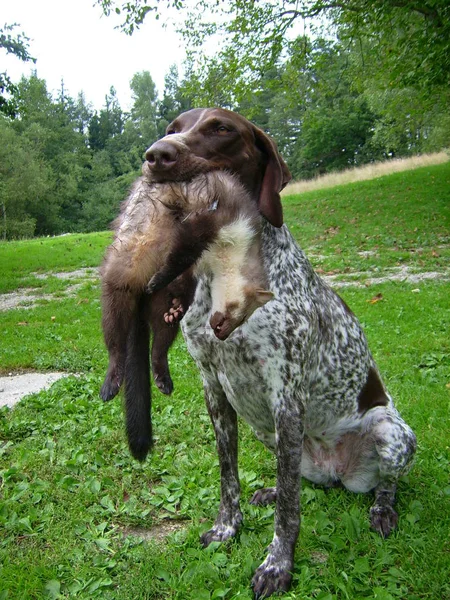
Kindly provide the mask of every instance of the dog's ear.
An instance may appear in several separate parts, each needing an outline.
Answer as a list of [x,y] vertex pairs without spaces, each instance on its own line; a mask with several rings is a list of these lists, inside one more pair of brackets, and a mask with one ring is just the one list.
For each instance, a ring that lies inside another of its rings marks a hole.
[[280,192],[292,178],[291,174],[285,162],[281,156],[274,141],[260,129],[254,126],[254,131],[257,145],[266,157],[267,161],[263,177],[258,204],[260,213],[275,227],[281,227],[283,223],[283,214],[280,196]]

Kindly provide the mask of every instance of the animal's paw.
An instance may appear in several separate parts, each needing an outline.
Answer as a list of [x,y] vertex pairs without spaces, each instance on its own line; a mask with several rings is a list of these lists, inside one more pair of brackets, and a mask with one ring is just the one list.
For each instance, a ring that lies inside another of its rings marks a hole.
[[200,540],[201,544],[206,547],[213,542],[223,542],[233,537],[237,534],[239,527],[242,521],[242,515],[239,513],[236,517],[233,524],[223,524],[225,523],[216,524],[208,531],[201,535]]
[[165,374],[161,375],[157,374],[154,374],[154,381],[156,385],[161,392],[166,395],[171,395],[174,388],[173,381],[169,374]]
[[250,504],[256,505],[263,506],[276,502],[276,487],[270,487],[268,488],[263,488],[255,492],[250,500]]
[[266,598],[276,593],[280,593],[288,591],[291,585],[292,579],[292,575],[289,570],[279,566],[268,558],[256,571],[252,581],[252,586],[255,598],[255,600]]
[[106,402],[112,400],[119,392],[122,382],[122,377],[118,375],[114,376],[114,375],[108,373],[106,377],[99,393],[102,400]]
[[164,313],[164,319],[167,324],[170,325],[180,322],[184,315],[184,308],[179,299],[175,298],[172,301],[172,306],[168,312]]
[[398,515],[394,509],[390,506],[384,506],[374,505],[370,511],[370,515],[371,527],[380,534],[384,538],[388,537],[392,530],[396,528],[398,521]]

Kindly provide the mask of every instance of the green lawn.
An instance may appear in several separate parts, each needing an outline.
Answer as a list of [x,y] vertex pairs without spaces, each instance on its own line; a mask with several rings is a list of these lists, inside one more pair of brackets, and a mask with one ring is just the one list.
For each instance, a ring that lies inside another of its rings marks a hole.
[[[176,387],[172,398],[164,397],[155,389],[153,414],[156,443],[152,456],[142,465],[132,460],[127,450],[120,399],[104,405],[97,396],[108,359],[101,338],[98,279],[92,277],[110,237],[107,232],[0,244],[0,293],[33,289],[33,305],[0,312],[0,369],[4,373],[26,370],[61,370],[79,374],[56,382],[49,391],[27,397],[14,410],[0,409],[0,599],[66,598],[132,600],[251,599],[250,581],[253,570],[260,564],[273,533],[273,508],[252,507],[246,501],[257,487],[274,484],[276,463],[243,423],[240,430],[240,455],[244,524],[238,540],[202,550],[198,538],[215,517],[219,498],[219,473],[213,433],[203,402],[200,379],[180,337],[171,353],[171,368]],[[399,529],[385,541],[369,529],[368,512],[373,498],[336,489],[326,491],[304,482],[302,492],[302,527],[297,549],[293,588],[285,599],[450,599],[450,501],[449,466],[450,336],[450,167],[449,163],[284,199],[286,221],[319,272],[334,273],[337,283],[359,283],[338,290],[361,320],[386,383],[404,417],[415,430],[418,440],[417,460],[410,474],[400,482],[398,498]],[[400,271],[403,275],[435,273],[435,279],[382,281]],[[176,527],[172,533],[147,541],[143,533],[160,533]],[[81,270],[74,280],[56,277],[57,273]],[[369,302],[380,293],[381,301]]]

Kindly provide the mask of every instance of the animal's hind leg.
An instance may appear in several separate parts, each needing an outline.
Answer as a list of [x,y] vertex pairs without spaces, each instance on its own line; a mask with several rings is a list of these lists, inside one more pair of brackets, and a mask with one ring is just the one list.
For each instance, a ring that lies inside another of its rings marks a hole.
[[170,373],[168,361],[168,351],[176,337],[180,326],[176,322],[172,325],[166,324],[163,319],[163,315],[159,311],[153,314],[152,308],[151,325],[153,333],[152,350],[151,348],[152,369],[155,383],[159,389],[163,394],[170,395],[173,390],[173,382]]
[[265,506],[276,502],[276,498],[277,494],[276,491],[276,487],[270,487],[268,488],[263,488],[256,491],[253,495],[249,502],[254,505],[259,506]]
[[396,486],[398,478],[409,470],[416,448],[416,438],[412,430],[401,418],[397,411],[390,406],[386,411],[386,415],[374,425],[373,431],[376,448],[379,458],[380,479],[378,484],[375,488],[375,501],[370,511],[371,526],[384,537],[388,536],[397,525],[398,515],[394,509]]
[[102,297],[102,324],[105,342],[109,355],[109,364],[105,379],[100,391],[100,396],[104,401],[108,401],[115,397],[119,391],[124,378],[127,340],[130,324],[136,312],[136,296],[131,290],[116,288],[108,282],[104,282]]
[[173,390],[173,383],[170,373],[168,361],[168,352],[177,335],[179,328],[178,323],[191,303],[194,295],[196,282],[191,273],[187,272],[178,278],[166,288],[150,295],[150,322],[153,335],[152,348],[152,369],[155,383],[161,392],[167,395],[171,394]]

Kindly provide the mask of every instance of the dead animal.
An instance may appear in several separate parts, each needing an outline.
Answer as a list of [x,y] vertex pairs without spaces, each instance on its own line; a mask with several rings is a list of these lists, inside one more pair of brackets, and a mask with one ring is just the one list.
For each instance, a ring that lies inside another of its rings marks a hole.
[[[152,335],[152,367],[156,385],[165,393],[171,393],[173,386],[167,362],[167,353],[177,334],[179,321],[192,301],[195,290],[197,273],[211,276],[213,298],[210,324],[217,338],[224,340],[257,309],[273,297],[267,286],[260,250],[261,217],[256,204],[236,177],[224,171],[213,171],[197,175],[189,182],[154,183],[147,175],[144,164],[144,176],[137,181],[114,224],[114,240],[107,250],[101,270],[102,290],[102,323],[105,342],[109,353],[109,367],[99,395],[105,400],[113,399],[125,381],[125,402],[128,439],[132,455],[142,461],[151,445],[151,406],[148,349],[151,329]],[[136,366],[136,360],[127,360],[137,327],[141,333],[139,352],[130,352],[143,363]],[[135,386],[143,384],[149,393],[136,400]],[[137,384],[136,374],[149,380]]]

